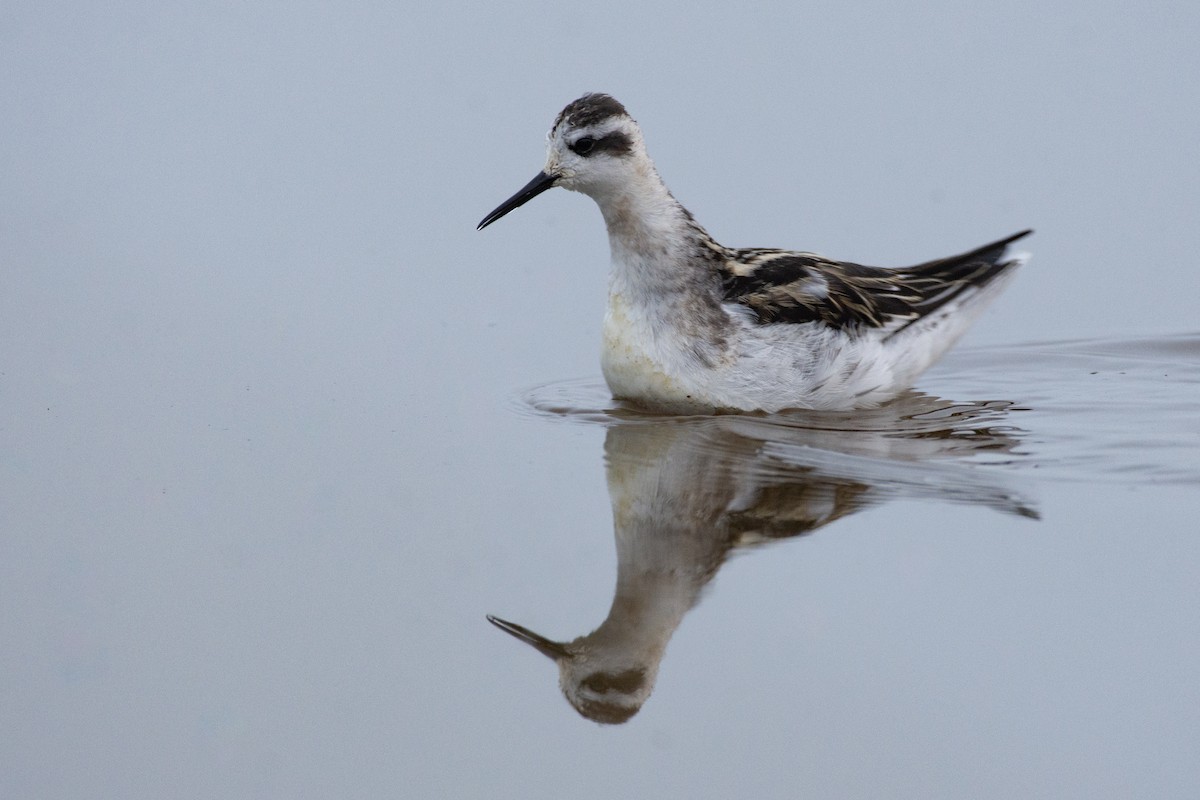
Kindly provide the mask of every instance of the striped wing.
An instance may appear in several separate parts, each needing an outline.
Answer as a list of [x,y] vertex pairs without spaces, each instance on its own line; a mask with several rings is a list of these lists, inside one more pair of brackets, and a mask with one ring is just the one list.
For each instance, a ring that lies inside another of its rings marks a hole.
[[725,300],[747,306],[762,324],[822,322],[834,328],[895,327],[893,334],[944,306],[969,289],[982,287],[1018,262],[1002,260],[1007,246],[1032,232],[1027,230],[960,255],[903,268],[887,269],[830,260],[812,253],[761,249],[734,250],[721,268]]

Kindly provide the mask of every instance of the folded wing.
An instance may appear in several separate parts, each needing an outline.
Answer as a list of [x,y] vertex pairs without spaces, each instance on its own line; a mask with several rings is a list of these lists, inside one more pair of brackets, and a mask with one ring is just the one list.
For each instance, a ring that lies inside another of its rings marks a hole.
[[891,336],[971,290],[981,288],[1019,261],[1003,260],[1007,246],[1032,232],[1027,230],[965,253],[905,268],[887,269],[830,260],[812,253],[762,249],[732,250],[721,268],[725,300],[746,306],[762,324],[821,322],[835,328],[883,328]]

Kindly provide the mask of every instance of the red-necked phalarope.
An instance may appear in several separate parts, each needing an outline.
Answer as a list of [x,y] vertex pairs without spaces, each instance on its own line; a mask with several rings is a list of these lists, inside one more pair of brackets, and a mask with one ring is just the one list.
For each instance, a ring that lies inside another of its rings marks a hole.
[[966,253],[906,268],[886,269],[830,260],[816,254],[772,249],[732,249],[717,243],[667,189],[647,153],[640,128],[618,101],[605,94],[586,94],[563,109],[550,129],[546,166],[529,184],[482,219],[480,230],[555,185],[587,194],[597,202],[607,225],[612,255],[608,306],[603,328],[602,370],[614,397],[658,410],[708,413],[715,410],[774,411],[786,408],[846,409],[876,406],[898,395],[936,361],[964,332],[1028,256],[1006,254],[1007,245],[1029,234],[1029,229]]

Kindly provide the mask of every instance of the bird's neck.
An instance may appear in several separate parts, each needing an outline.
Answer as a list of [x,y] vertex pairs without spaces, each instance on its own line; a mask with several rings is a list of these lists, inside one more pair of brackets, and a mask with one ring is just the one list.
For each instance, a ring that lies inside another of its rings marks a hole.
[[[633,453],[606,448],[611,459],[607,475],[612,496],[617,562],[616,588],[607,619],[592,636],[606,641],[613,648],[660,658],[686,613],[695,605],[705,585],[711,580],[729,547],[720,532],[709,528],[709,519],[698,520],[687,513],[686,503],[673,503],[662,483],[669,482],[671,465],[654,460],[656,447],[669,446],[674,437],[657,437],[651,432],[652,441],[624,439],[624,444],[645,448]],[[651,459],[648,463],[636,460],[643,457]]]
[[667,257],[679,247],[688,232],[688,214],[670,193],[651,165],[637,171],[631,179],[598,193],[594,196],[605,219],[614,258],[618,256],[657,259]]
[[703,584],[691,576],[666,573],[642,573],[631,575],[619,574],[615,595],[607,619],[588,637],[596,646],[609,651],[629,654],[639,661],[656,665],[663,655],[670,639],[686,613],[695,603]]
[[618,185],[593,194],[606,222],[612,257],[611,291],[631,298],[684,296],[705,297],[718,293],[719,277],[708,261],[713,252],[708,245],[712,240],[687,211],[671,194],[652,165],[647,164],[630,178]]

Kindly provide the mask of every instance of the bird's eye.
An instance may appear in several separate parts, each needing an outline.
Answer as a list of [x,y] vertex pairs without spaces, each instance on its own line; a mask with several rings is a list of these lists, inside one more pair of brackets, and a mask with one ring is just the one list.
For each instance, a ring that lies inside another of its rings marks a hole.
[[586,155],[593,150],[595,143],[595,138],[585,136],[577,140],[570,148],[579,155]]

